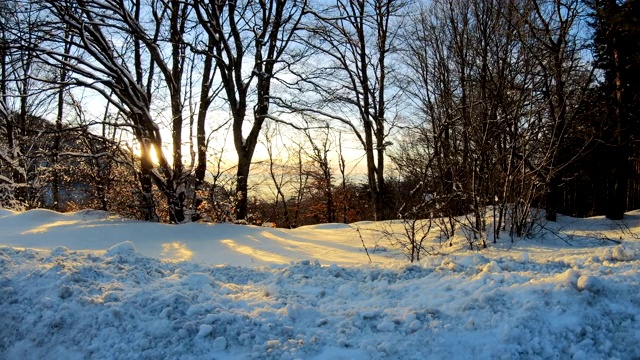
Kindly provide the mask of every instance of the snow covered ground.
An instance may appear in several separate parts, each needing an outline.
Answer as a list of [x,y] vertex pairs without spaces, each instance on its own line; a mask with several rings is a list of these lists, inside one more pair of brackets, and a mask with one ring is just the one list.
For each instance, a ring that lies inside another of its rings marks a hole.
[[[380,223],[330,224],[287,230],[225,224],[190,224],[175,226],[123,220],[95,210],[64,215],[39,209],[22,213],[0,210],[0,359],[475,359],[640,359],[640,212],[629,213],[625,222],[611,222],[602,218],[576,219],[561,217],[559,223],[547,224],[534,239],[520,239],[513,245],[508,238],[480,252],[466,250],[466,242],[458,236],[453,247],[439,247],[440,255],[427,257],[412,265],[375,230]],[[368,247],[371,263],[364,250],[362,240]]]

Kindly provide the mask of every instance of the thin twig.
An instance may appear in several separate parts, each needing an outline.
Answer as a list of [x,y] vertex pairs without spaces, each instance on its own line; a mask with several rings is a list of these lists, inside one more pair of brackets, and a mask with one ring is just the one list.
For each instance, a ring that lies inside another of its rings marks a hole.
[[356,226],[356,230],[358,234],[362,244],[370,263],[372,262],[370,255],[364,241],[360,231],[359,227]]

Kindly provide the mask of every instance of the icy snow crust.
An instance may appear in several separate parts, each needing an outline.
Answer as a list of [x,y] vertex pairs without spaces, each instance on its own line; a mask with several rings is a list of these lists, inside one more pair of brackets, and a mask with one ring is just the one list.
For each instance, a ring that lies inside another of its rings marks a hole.
[[[476,252],[458,250],[447,255],[430,257],[415,266],[397,259],[384,263],[369,265],[360,241],[334,249],[352,257],[353,264],[335,265],[321,258],[280,264],[265,263],[250,267],[199,261],[169,261],[141,254],[155,251],[143,242],[144,234],[133,232],[140,223],[121,221],[99,213],[66,216],[41,211],[18,214],[0,211],[0,237],[0,245],[0,291],[0,359],[426,359],[514,358],[551,359],[640,359],[640,305],[639,276],[640,254],[637,241],[630,237],[618,245],[609,241],[596,247],[543,247],[544,241],[531,242],[536,246],[523,245],[524,239],[510,250],[497,248]],[[324,226],[291,231],[271,230],[266,235],[283,234],[269,249],[274,252],[297,245],[287,236],[298,231],[307,239],[324,234],[329,238],[350,237],[351,228],[343,226]],[[129,238],[104,248],[100,251],[70,250],[69,245],[77,246],[86,231],[101,223],[118,225],[103,234],[107,239],[127,233]],[[258,245],[265,247],[263,229],[238,226],[237,245],[249,246],[241,237],[252,235]],[[186,239],[193,233],[198,237],[200,226],[216,233],[216,227],[194,224],[180,227]],[[230,247],[226,247],[227,258],[243,263]],[[51,230],[70,225],[61,233],[76,239],[64,239]],[[59,224],[42,232],[28,232],[45,224]],[[21,239],[36,245],[40,250],[19,246]],[[32,237],[48,233],[38,244]],[[172,241],[158,235],[156,242]],[[184,240],[185,248],[194,248],[188,240]],[[234,228],[220,227],[222,233]]]

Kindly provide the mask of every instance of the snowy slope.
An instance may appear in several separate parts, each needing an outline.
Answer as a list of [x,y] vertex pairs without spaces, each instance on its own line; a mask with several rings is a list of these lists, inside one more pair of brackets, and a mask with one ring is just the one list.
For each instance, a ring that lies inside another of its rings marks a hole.
[[[120,219],[102,211],[88,210],[67,214],[56,213],[48,210],[33,210],[23,213],[15,213],[0,209],[0,244],[22,247],[48,249],[61,245],[73,250],[88,250],[100,252],[122,241],[133,241],[138,251],[145,255],[163,260],[177,261],[188,260],[200,263],[251,266],[288,263],[292,261],[320,258],[325,262],[348,265],[359,264],[368,261],[356,229],[344,224],[327,224],[288,230],[228,224],[201,224],[191,223],[178,226]],[[374,263],[388,263],[388,257],[372,255]]]
[[[330,224],[286,230],[245,226],[193,224],[174,226],[122,220],[94,210],[64,215],[42,210],[16,213],[0,209],[0,359],[467,359],[471,358],[594,359],[640,359],[640,243],[636,238],[640,224],[638,213],[629,214],[626,223],[614,223],[601,218],[579,220],[563,217],[557,224],[546,224],[535,239],[511,242],[507,239],[483,252],[466,251],[464,241],[457,238],[453,248],[442,248],[443,254],[412,265],[380,238],[374,222],[352,225]],[[365,253],[356,225],[371,253],[371,264]]]

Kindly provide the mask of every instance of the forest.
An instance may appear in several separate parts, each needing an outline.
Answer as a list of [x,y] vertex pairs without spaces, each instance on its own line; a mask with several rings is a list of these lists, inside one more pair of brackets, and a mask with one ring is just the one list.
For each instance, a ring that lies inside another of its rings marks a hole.
[[619,221],[627,210],[640,208],[638,146],[640,103],[640,1],[627,0],[214,0],[1,0],[0,5],[0,207],[20,210],[46,208],[62,212],[85,208],[105,210],[130,218],[156,222],[229,221],[292,228],[307,224],[399,219],[413,226],[438,225],[443,232],[453,234],[462,215],[479,248],[489,242],[486,216],[492,216],[493,235],[505,230],[515,236],[525,236],[536,218],[555,221],[557,213],[581,217],[600,215]]

